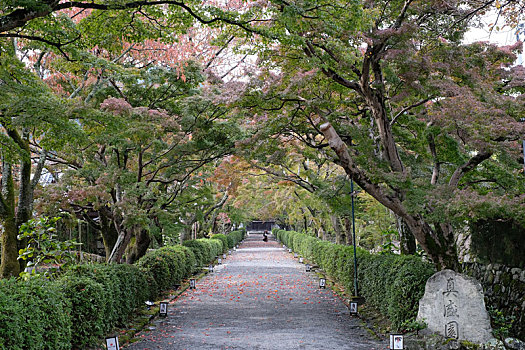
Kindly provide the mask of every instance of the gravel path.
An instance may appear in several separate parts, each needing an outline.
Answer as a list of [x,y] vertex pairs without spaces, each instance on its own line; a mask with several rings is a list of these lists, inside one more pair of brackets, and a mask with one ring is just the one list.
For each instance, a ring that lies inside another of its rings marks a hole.
[[167,349],[247,349],[349,349],[358,350],[385,349],[386,345],[373,339],[362,326],[358,318],[350,316],[346,305],[329,289],[320,289],[315,274],[305,272],[304,265],[300,264],[275,241],[262,242],[262,236],[251,234],[244,242],[240,248],[215,268],[214,272],[197,281],[195,289],[186,291],[168,307],[168,317],[156,319],[156,329],[139,334],[141,341],[128,346],[126,350]]

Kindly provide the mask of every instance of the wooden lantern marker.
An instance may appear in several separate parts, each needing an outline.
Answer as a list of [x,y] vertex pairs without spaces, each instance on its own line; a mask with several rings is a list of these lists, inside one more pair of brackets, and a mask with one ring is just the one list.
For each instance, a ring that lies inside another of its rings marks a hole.
[[191,280],[190,278],[190,289],[196,289],[196,279],[192,278]]
[[213,272],[214,271],[213,264],[210,264],[208,268],[209,272]]
[[118,338],[117,336],[114,337],[108,337],[104,340],[106,340],[106,346],[107,350],[120,350]]
[[220,258],[218,258],[218,264],[221,265],[222,263],[222,259]]
[[311,266],[308,264],[306,264],[306,272],[310,272],[311,270]]
[[232,253],[232,251],[230,250],[228,250],[228,255],[231,255]]
[[303,263],[303,257],[300,257],[299,259],[299,263]]
[[292,253],[292,249],[290,247],[288,250],[289,253]]
[[357,315],[358,311],[358,303],[356,302],[350,302],[350,315]]
[[283,249],[286,249],[286,246],[284,244],[282,245]]
[[390,334],[390,345],[389,349],[394,350],[403,350],[404,348],[404,342],[403,335],[397,334]]
[[326,287],[326,279],[324,278],[320,278],[319,282],[319,286],[321,289],[325,289]]
[[223,254],[223,259],[226,259],[227,255],[226,257],[226,254]]
[[168,302],[160,302],[160,304],[159,315],[165,317],[167,316]]
[[294,258],[297,258],[298,256],[298,254],[296,253],[294,253]]

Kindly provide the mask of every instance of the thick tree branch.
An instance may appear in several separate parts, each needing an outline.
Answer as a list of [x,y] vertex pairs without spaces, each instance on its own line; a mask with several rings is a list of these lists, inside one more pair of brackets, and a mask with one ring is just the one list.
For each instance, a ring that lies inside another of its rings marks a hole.
[[47,151],[43,149],[42,150],[42,151],[38,162],[35,168],[31,182],[31,191],[35,191],[34,190],[40,180],[47,156]]
[[145,0],[141,1],[117,2],[110,4],[96,3],[91,1],[87,2],[70,1],[61,3],[56,0],[45,0],[49,7],[39,11],[25,8],[18,9],[10,13],[0,16],[0,34],[23,26],[30,21],[34,19],[44,17],[52,13],[62,10],[72,8],[104,10],[124,10],[140,8],[145,6],[168,5],[175,5],[182,8],[198,21],[203,24],[211,24],[217,22],[222,22],[237,26],[249,32],[257,32],[257,29],[251,27],[248,21],[238,21],[227,18],[216,17],[210,18],[205,18],[197,13],[190,7],[182,1],[163,0],[151,1]]
[[231,186],[231,182],[230,185],[228,188],[225,192],[221,200],[210,208],[209,209],[203,216],[203,220],[205,221],[206,219],[213,211],[222,207],[229,197],[229,190]]
[[480,152],[474,156],[465,163],[458,168],[456,170],[453,174],[449,181],[449,187],[457,188],[460,180],[465,174],[474,169],[474,168],[485,160],[491,157],[493,153],[485,150]]
[[68,41],[64,43],[52,41],[39,36],[31,35],[27,35],[16,33],[0,33],[0,37],[17,38],[25,39],[42,42],[58,49],[61,54],[69,61],[73,61],[68,55],[62,48],[67,45],[72,43],[77,40],[80,39],[80,35],[79,35],[73,39]]
[[[328,142],[331,149],[334,150],[341,165],[349,177],[353,179],[360,187],[382,204],[395,212],[404,211],[403,207],[398,198],[387,195],[379,185],[372,182],[363,171],[359,169],[350,155],[347,145],[342,140],[330,123],[323,123],[320,128]],[[404,212],[404,214],[408,216],[408,213]]]

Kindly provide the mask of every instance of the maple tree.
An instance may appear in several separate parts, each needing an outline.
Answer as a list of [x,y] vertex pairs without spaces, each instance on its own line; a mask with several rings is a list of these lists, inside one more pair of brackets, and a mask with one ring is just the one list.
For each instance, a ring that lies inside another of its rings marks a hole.
[[261,142],[278,134],[298,139],[340,165],[360,187],[398,216],[439,269],[448,268],[459,270],[454,227],[459,227],[467,220],[476,220],[483,217],[520,221],[517,214],[523,209],[523,173],[518,144],[524,133],[524,125],[518,121],[523,112],[521,68],[511,65],[521,44],[502,48],[484,43],[462,45],[461,39],[467,27],[466,22],[456,21],[467,13],[461,6],[429,1],[420,3],[408,1],[363,3],[305,2],[291,4],[270,4],[266,13],[273,23],[260,30],[274,39],[260,54],[263,68],[246,87],[246,95],[240,106],[248,108],[266,124],[266,131],[255,133],[254,140]]
[[[76,2],[40,1],[12,2],[2,2],[0,10],[0,37],[11,38],[6,43],[8,48],[11,42],[19,59],[25,63],[18,62],[18,67],[28,78],[20,86],[34,84],[43,87],[36,75],[53,89],[46,89],[49,98],[40,107],[48,106],[57,113],[62,113],[58,107],[62,104],[70,105],[71,113],[63,113],[84,129],[70,134],[67,128],[62,125],[62,136],[71,140],[67,147],[80,148],[83,154],[70,154],[53,145],[50,152],[32,136],[30,145],[27,141],[21,152],[43,155],[35,170],[37,175],[45,165],[56,181],[63,175],[65,166],[76,171],[81,171],[92,181],[103,181],[103,172],[95,173],[93,166],[85,173],[86,158],[95,154],[80,140],[98,142],[89,136],[103,137],[99,130],[102,125],[108,126],[107,132],[122,125],[122,120],[106,118],[95,110],[106,97],[116,95],[122,99],[123,105],[129,100],[135,107],[143,101],[141,94],[149,94],[148,107],[136,110],[140,113],[157,113],[158,121],[164,116],[157,106],[164,106],[177,114],[172,105],[165,106],[174,95],[180,97],[185,91],[176,91],[183,83],[194,78],[198,68],[188,66],[188,60],[194,58],[204,62],[208,70],[224,63],[225,48],[218,48],[209,44],[216,34],[193,26],[193,19],[199,16],[175,2],[147,2],[126,4],[111,2]],[[119,230],[115,227],[114,214],[103,202],[106,196],[96,197],[102,193],[100,188],[90,188],[82,195],[77,195],[77,199],[83,198],[77,210],[94,227],[102,232],[108,257],[117,239]],[[31,212],[33,191],[40,176],[33,176],[33,186],[19,186],[27,194],[18,204],[25,203],[13,230],[30,217],[22,213]],[[18,249],[23,247],[22,241],[19,248],[7,243],[2,245],[6,274],[17,275],[18,270],[7,266],[15,266]],[[147,79],[147,88],[130,92],[125,86],[142,78]],[[62,191],[40,199],[39,204],[50,198],[58,199],[57,203],[64,203]],[[156,214],[156,221],[169,222],[172,217],[167,218],[163,210]],[[97,212],[100,220],[96,222],[86,213],[90,210]],[[16,239],[16,232],[3,238],[12,240]],[[29,179],[30,170],[23,170],[24,178]],[[150,89],[163,81],[168,81],[157,89]],[[31,169],[31,162],[24,162],[25,169]],[[47,211],[51,209],[52,203],[44,203]],[[53,129],[46,129],[47,136],[52,136]],[[150,236],[142,234],[147,243]],[[86,198],[96,199],[86,203]],[[21,93],[17,98],[24,100]],[[28,90],[35,88],[27,86]]]
[[[196,205],[195,190],[202,190],[197,173],[207,164],[221,158],[232,150],[235,126],[219,119],[224,112],[221,108],[216,108],[210,100],[197,94],[195,88],[202,80],[199,67],[188,65],[185,70],[186,80],[178,79],[176,71],[162,68],[151,69],[136,76],[123,79],[119,91],[125,98],[110,97],[101,102],[98,117],[83,121],[86,137],[70,147],[80,151],[57,154],[56,161],[72,165],[72,169],[64,171],[63,179],[48,189],[63,199],[64,205],[79,213],[95,227],[101,231],[105,242],[107,257],[112,261],[120,261],[127,248],[126,260],[131,263],[143,255],[152,241],[151,231],[162,232],[187,215],[180,209],[185,207],[184,200]],[[96,211],[101,222],[95,223],[89,217]],[[107,96],[102,88],[99,95]],[[191,204],[187,210],[195,209]],[[132,107],[136,105],[150,107]]]

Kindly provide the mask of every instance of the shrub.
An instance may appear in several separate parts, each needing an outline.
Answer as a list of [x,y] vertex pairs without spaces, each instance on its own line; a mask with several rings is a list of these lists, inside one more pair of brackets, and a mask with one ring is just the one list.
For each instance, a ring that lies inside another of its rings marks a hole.
[[181,274],[180,280],[177,282],[180,283],[184,279],[188,277],[196,271],[197,264],[195,256],[192,250],[187,247],[182,246],[178,245],[179,246],[171,246],[166,248],[172,250],[182,257],[180,268]]
[[167,246],[148,253],[137,262],[137,265],[152,276],[155,281],[157,291],[152,295],[158,295],[161,291],[166,290],[180,283],[194,271],[196,263],[195,255],[190,248],[182,246]]
[[[162,290],[166,290],[170,286],[171,280],[170,273],[170,269],[168,263],[164,257],[159,254],[155,252],[150,252],[138,260],[137,265],[144,271],[152,277],[155,282],[154,284],[150,284],[151,291],[150,295],[154,295],[155,296],[159,295]],[[155,286],[156,290],[152,290]]]
[[58,283],[64,294],[71,302],[72,308],[71,314],[72,330],[71,344],[77,348],[85,348],[98,342],[104,336],[106,328],[108,328],[106,315],[110,303],[104,290],[104,286],[90,278],[72,275],[68,275],[61,278]]
[[227,251],[229,246],[228,243],[228,239],[226,235],[220,234],[215,234],[211,235],[210,239],[216,239],[221,241],[222,243],[222,250],[219,254]]
[[33,278],[26,281],[18,281],[14,279],[0,280],[0,349],[25,350],[70,349],[72,336],[71,303],[54,282],[40,278]]
[[149,287],[147,277],[138,267],[133,265],[119,264],[105,265],[107,264],[85,264],[72,267],[66,274],[66,276],[88,277],[104,286],[105,297],[108,302],[106,313],[106,331],[110,330],[116,325],[121,325],[125,323],[136,308],[142,305],[147,300],[150,295]]
[[203,266],[212,260],[211,251],[211,245],[208,240],[202,239],[198,239],[196,240],[188,240],[183,242],[183,246],[190,248],[193,252],[198,265]]
[[228,247],[231,248],[235,247],[238,243],[242,241],[245,235],[245,231],[243,230],[237,230],[235,231],[229,232],[227,236],[228,238],[228,243],[229,243]]
[[[26,281],[0,280],[0,349],[28,350],[67,349],[76,348],[81,349],[88,348],[98,343],[108,331],[125,323],[133,312],[149,298],[154,298],[162,291],[181,281],[193,272],[196,264],[195,253],[187,246],[169,246],[147,253],[136,265],[116,264],[88,264],[71,266],[56,282],[34,276]],[[206,246],[205,255],[209,256],[216,251],[222,250],[222,242],[218,240],[204,240],[200,246]]]
[[207,239],[208,243],[209,242],[211,248],[210,252],[212,257],[212,261],[215,257],[220,255],[224,250],[223,241],[219,239]]

